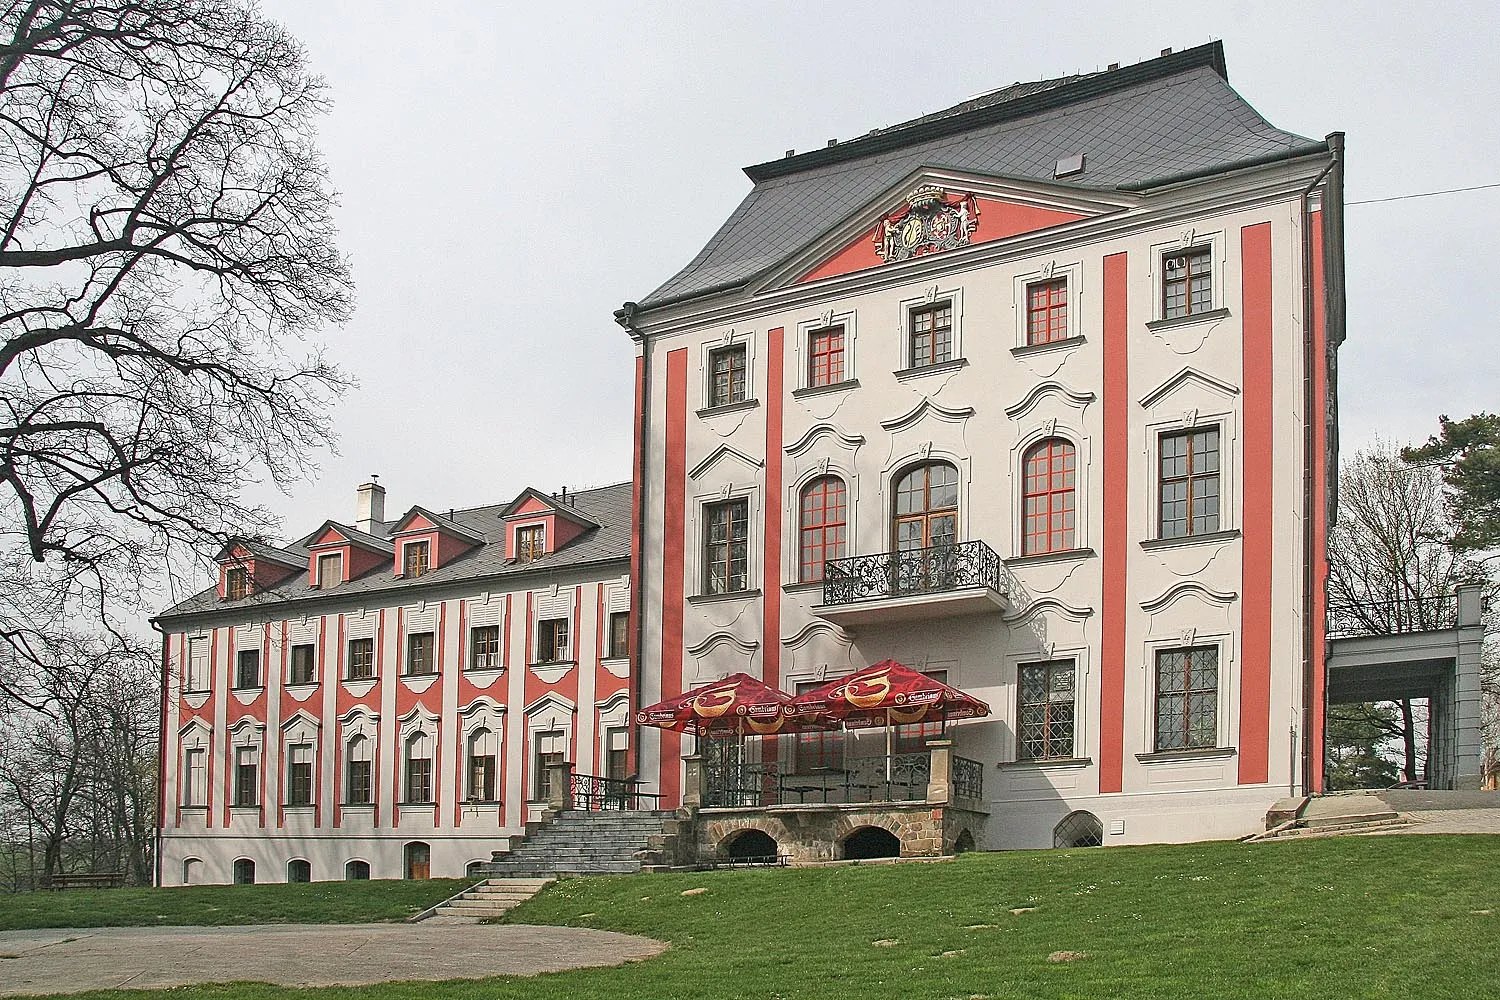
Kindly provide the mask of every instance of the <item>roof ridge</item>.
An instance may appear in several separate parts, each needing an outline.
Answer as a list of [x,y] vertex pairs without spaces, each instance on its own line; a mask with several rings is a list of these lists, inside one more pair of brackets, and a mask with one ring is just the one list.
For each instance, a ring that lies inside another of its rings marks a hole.
[[[1222,42],[1216,41],[1121,68],[1072,77],[1058,77],[1059,84],[1009,99],[987,102],[967,111],[951,113],[963,104],[875,131],[847,142],[745,167],[743,172],[755,183],[848,159],[858,159],[877,153],[1062,106],[1112,91],[1208,66],[1227,82]],[[1001,93],[1021,84],[1017,83],[999,89]]]

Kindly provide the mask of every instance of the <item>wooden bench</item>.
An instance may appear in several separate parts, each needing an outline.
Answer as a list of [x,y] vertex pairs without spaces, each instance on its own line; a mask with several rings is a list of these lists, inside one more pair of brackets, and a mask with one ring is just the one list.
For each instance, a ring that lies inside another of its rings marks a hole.
[[125,885],[126,875],[122,872],[106,873],[62,874],[50,876],[45,886],[51,890],[117,888]]

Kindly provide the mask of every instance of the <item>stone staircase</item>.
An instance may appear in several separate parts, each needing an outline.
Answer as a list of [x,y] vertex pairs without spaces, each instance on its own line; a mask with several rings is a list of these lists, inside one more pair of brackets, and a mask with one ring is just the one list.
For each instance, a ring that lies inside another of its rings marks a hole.
[[1268,830],[1247,839],[1252,842],[1387,833],[1413,824],[1410,819],[1391,809],[1374,796],[1333,796],[1303,801],[1290,814],[1274,811],[1268,815]]
[[668,824],[674,821],[675,813],[668,811],[599,811],[565,810],[553,814],[549,822],[527,825],[527,835],[509,851],[496,851],[484,872],[494,878],[553,877],[564,874],[619,874],[639,872],[642,868],[642,855],[661,844]]
[[482,920],[500,916],[516,905],[532,897],[556,879],[541,877],[527,878],[491,878],[477,884],[459,894],[416,916],[414,920],[439,924],[477,924]]

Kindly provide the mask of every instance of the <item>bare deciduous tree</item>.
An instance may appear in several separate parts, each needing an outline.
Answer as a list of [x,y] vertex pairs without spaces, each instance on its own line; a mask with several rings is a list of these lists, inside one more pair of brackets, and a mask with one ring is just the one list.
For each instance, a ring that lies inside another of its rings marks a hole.
[[[0,577],[0,636],[20,658],[42,664],[41,636],[55,634],[84,611],[113,629],[112,610],[136,605],[171,553],[211,550],[228,535],[266,530],[268,518],[239,499],[245,481],[267,478],[281,486],[303,473],[309,452],[329,441],[328,406],[346,382],[315,348],[297,345],[321,325],[350,315],[352,289],[346,264],[335,246],[331,187],[316,144],[315,123],[328,107],[324,84],[308,70],[301,44],[243,0],[0,0]],[[18,690],[15,674],[0,674],[0,687],[34,702],[43,692]]]
[[[1340,471],[1338,521],[1329,538],[1329,600],[1335,623],[1376,635],[1452,626],[1452,606],[1448,601],[1458,585],[1483,579],[1482,568],[1451,548],[1452,530],[1447,518],[1441,472],[1433,467],[1403,463],[1397,450],[1379,443],[1348,458]],[[1418,779],[1426,751],[1417,736],[1426,720],[1426,707],[1405,699],[1395,703],[1396,711],[1390,715],[1377,712],[1383,731],[1397,740],[1403,749],[1405,777]]]

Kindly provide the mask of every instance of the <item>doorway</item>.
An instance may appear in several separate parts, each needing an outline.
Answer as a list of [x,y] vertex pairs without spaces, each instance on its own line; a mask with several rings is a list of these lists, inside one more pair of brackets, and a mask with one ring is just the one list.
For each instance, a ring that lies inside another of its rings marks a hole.
[[431,878],[430,861],[430,845],[423,842],[409,842],[404,849],[404,860],[405,878],[409,880],[425,880]]

